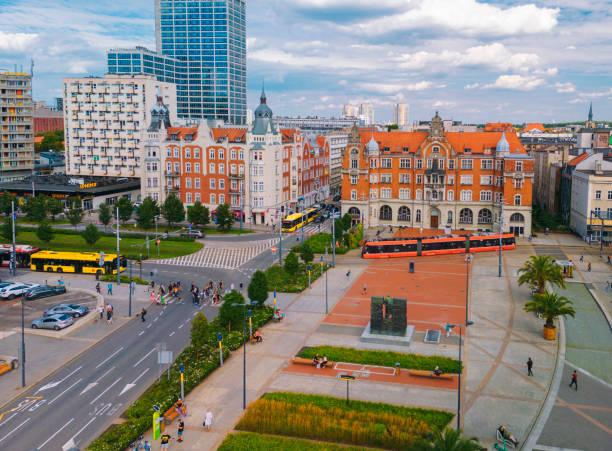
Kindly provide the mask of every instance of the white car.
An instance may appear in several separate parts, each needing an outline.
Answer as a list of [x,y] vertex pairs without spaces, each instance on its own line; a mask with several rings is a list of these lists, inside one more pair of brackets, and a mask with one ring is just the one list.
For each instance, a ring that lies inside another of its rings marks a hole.
[[25,293],[33,287],[40,286],[37,284],[13,283],[9,285],[1,288],[0,289],[0,299],[13,299]]

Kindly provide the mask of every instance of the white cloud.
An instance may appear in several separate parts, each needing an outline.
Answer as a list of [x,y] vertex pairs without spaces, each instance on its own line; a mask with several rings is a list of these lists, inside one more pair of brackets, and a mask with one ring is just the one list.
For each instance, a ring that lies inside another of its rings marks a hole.
[[38,34],[18,33],[6,33],[0,30],[0,51],[9,52],[23,52],[31,46],[36,42],[38,38]]
[[572,45],[568,45],[570,46],[566,46],[565,49],[566,50],[576,50],[576,46]]
[[559,73],[557,68],[549,68],[547,69],[543,69],[535,70],[534,73],[536,75],[546,76],[550,77],[555,76]]
[[529,91],[541,86],[545,83],[543,79],[533,76],[526,76],[514,74],[515,75],[502,75],[498,77],[494,83],[484,86],[483,89],[492,89],[494,88],[503,89],[525,91]]
[[320,49],[328,47],[329,45],[328,43],[318,40],[312,41],[289,41],[284,43],[283,48],[289,50],[309,50]]
[[444,107],[455,106],[456,104],[456,102],[448,101],[436,101],[432,106],[433,108]]
[[422,91],[434,86],[434,83],[430,81],[415,82],[417,83],[402,84],[398,83],[396,84],[374,83],[359,83],[360,89],[371,92],[387,95],[393,95],[403,91]]
[[466,85],[464,89],[469,90],[478,88],[480,85],[481,84],[477,82],[475,83]]
[[501,7],[479,2],[475,0],[429,0],[420,2],[407,2],[406,11],[353,25],[343,27],[344,31],[351,32],[357,30],[368,35],[379,35],[391,32],[404,31],[427,28],[441,28],[457,33],[469,36],[485,35],[490,36],[508,36],[544,33],[550,32],[557,24],[558,8],[540,8],[532,4],[520,5],[502,9]]
[[338,82],[338,84],[342,86],[346,86],[348,83],[348,81],[343,79]]
[[569,101],[570,104],[576,104],[587,103],[588,101],[587,99],[581,98],[576,98],[574,99]]
[[571,93],[576,91],[575,87],[572,83],[568,82],[564,83],[559,82],[555,83],[555,86],[557,93]]

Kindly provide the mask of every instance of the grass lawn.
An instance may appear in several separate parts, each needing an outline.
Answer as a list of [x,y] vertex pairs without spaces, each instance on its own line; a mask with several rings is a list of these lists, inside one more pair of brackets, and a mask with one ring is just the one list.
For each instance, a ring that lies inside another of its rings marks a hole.
[[215,227],[205,227],[201,229],[205,234],[224,234],[233,235],[248,234],[255,233],[251,230],[248,230],[244,228],[245,226],[243,225],[243,230],[241,231],[237,228],[232,228],[234,229],[228,231],[224,230],[221,230]]
[[442,372],[458,374],[459,370],[459,361],[450,358],[441,356],[429,356],[414,354],[405,354],[391,351],[369,350],[329,346],[324,345],[304,349],[299,353],[299,357],[312,358],[317,354],[321,356],[325,355],[330,361],[382,366],[390,367],[394,367],[395,363],[399,362],[402,368],[408,369],[427,370],[433,370],[437,365]]
[[[60,251],[71,251],[75,252],[92,251],[97,252],[102,251],[106,253],[116,253],[116,239],[113,237],[101,237],[97,243],[91,248],[79,234],[55,234],[52,241],[48,245],[38,239],[35,232],[25,231],[20,231],[17,237],[17,243],[22,244],[27,244],[44,249]],[[162,239],[160,247],[160,258],[170,258],[190,254],[200,250],[203,246],[201,243],[191,242],[167,241]],[[122,254],[129,258],[138,258],[141,253],[146,258],[146,247],[144,244],[145,239],[138,239],[126,237],[121,237],[120,245]],[[152,258],[156,258],[157,254],[156,244],[150,243],[150,254]]]
[[319,442],[314,442],[306,440],[287,438],[278,436],[241,432],[229,434],[217,450],[220,451],[259,451],[278,450],[301,451],[307,451],[311,450],[318,451],[364,451],[371,450],[374,448],[367,448],[347,446],[343,446],[331,443]]
[[387,449],[415,449],[426,441],[432,429],[442,429],[451,421],[453,414],[432,409],[412,408],[381,403],[358,401],[353,400],[348,405],[345,399],[324,396],[282,392],[266,394],[250,405],[248,410],[238,423],[235,429],[263,434],[272,434],[361,446],[376,447]]

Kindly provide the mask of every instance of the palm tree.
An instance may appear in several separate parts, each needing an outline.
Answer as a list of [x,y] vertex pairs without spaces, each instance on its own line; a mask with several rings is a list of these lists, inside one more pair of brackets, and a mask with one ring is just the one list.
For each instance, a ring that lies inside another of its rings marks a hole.
[[476,451],[482,448],[477,438],[461,438],[461,430],[456,430],[451,427],[447,427],[443,434],[440,430],[435,430],[430,434],[429,441],[425,449],[439,451]]
[[531,256],[518,271],[520,275],[518,282],[520,286],[527,283],[531,286],[537,286],[539,295],[545,293],[545,286],[546,282],[563,287],[565,286],[562,268],[554,263],[554,259],[550,256]]
[[543,294],[534,294],[534,300],[526,303],[524,309],[527,312],[540,313],[546,320],[545,327],[549,329],[554,329],[554,319],[559,316],[564,316],[569,315],[573,317],[575,316],[575,310],[572,306],[573,302],[564,296],[560,296],[555,293],[545,293]]

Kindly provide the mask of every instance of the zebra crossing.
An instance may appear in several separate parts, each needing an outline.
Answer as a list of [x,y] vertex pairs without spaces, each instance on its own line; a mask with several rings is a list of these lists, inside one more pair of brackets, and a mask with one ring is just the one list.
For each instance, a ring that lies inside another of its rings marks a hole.
[[[327,220],[324,224],[313,224],[315,223],[308,224],[303,227],[305,236],[306,234],[310,235],[322,232],[327,232],[329,231],[331,226],[329,225]],[[302,234],[301,229],[299,229],[293,233],[297,234]]]
[[216,242],[206,243],[204,248],[197,252],[189,255],[160,260],[157,263],[175,266],[197,267],[227,269],[235,269],[241,266],[279,242],[279,238],[275,238],[266,240],[236,243],[226,242]]

